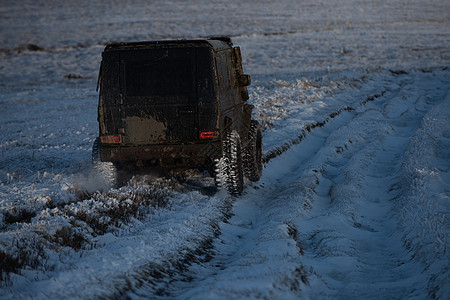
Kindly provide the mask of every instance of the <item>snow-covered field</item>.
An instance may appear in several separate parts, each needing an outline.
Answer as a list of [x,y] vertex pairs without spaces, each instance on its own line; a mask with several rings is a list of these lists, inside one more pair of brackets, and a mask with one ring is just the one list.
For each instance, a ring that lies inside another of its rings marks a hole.
[[[0,9],[0,299],[126,298],[137,299],[177,298],[182,299],[447,299],[450,292],[449,272],[450,108],[450,3],[444,0],[332,1],[176,1],[67,1],[3,0]],[[91,167],[91,146],[98,132],[96,83],[101,51],[107,42],[200,37],[228,34],[242,50],[245,72],[252,75],[249,100],[255,107],[255,116],[264,126],[265,167],[261,181],[247,185],[243,195],[236,199],[211,188],[213,181],[193,172],[186,184],[151,174],[134,178],[122,189],[111,188]]]

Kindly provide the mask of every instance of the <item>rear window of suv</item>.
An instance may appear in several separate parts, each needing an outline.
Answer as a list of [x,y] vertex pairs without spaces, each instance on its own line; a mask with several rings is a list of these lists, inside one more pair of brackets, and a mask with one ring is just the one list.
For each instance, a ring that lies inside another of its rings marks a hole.
[[127,61],[125,64],[125,92],[127,96],[135,97],[152,96],[184,96],[189,95],[192,89],[191,67],[191,63],[189,59],[177,58],[160,58],[162,59],[151,60]]

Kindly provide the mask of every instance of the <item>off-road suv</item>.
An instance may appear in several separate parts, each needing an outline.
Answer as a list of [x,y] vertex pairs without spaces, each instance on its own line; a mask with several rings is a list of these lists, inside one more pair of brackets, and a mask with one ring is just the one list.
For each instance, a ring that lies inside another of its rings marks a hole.
[[230,39],[225,37],[200,40],[154,41],[130,43],[119,43],[107,45],[103,52],[99,78],[100,93],[98,110],[99,136],[93,147],[94,156],[98,154],[101,161],[111,162],[119,169],[151,166],[169,169],[188,169],[195,168],[208,171],[232,194],[237,195],[243,191],[243,175],[253,182],[259,180],[262,170],[262,142],[260,124],[251,117],[253,107],[245,102],[249,99],[247,87],[250,83],[250,76],[243,73],[240,47],[234,47]]

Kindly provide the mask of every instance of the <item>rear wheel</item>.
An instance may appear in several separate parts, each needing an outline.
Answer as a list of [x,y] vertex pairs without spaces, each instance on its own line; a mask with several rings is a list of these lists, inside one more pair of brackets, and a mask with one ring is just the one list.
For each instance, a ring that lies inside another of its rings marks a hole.
[[242,154],[241,141],[239,135],[236,131],[232,131],[227,134],[225,141],[223,143],[223,153],[222,158],[218,161],[216,171],[216,180],[220,186],[225,187],[230,194],[234,196],[238,196],[242,194],[244,184],[243,177],[242,158]]
[[248,136],[249,142],[248,146],[245,148],[243,160],[244,164],[244,174],[249,180],[254,182],[259,180],[262,174],[263,165],[262,160],[262,131],[259,122],[255,120],[251,120],[250,125]]

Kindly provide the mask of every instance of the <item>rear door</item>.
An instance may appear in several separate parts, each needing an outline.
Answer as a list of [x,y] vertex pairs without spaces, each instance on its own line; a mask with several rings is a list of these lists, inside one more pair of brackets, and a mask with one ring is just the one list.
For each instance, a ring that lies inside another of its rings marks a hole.
[[196,48],[160,48],[156,49],[128,50],[120,53],[121,116],[122,124],[121,133],[126,144],[168,144],[184,142],[194,142],[198,137],[198,113],[196,79]]

